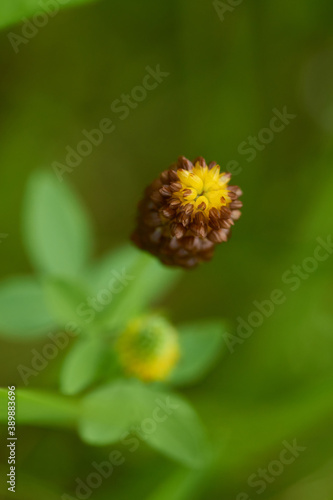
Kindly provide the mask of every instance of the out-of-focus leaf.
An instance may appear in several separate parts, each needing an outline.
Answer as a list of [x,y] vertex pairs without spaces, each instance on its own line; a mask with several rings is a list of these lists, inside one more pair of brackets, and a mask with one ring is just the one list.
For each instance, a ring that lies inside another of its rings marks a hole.
[[[66,2],[58,1],[53,2],[46,0],[42,2],[39,0],[14,0],[6,1],[6,0],[0,3],[0,29],[11,24],[22,21],[23,23],[23,18],[44,12],[48,19],[52,19],[60,9],[93,1],[94,0],[67,0]],[[40,28],[36,27],[36,35]]]
[[194,500],[202,496],[202,482],[206,472],[202,471],[183,469],[179,468],[179,469],[162,482],[154,492],[149,496],[147,500]]
[[205,433],[201,423],[194,409],[183,399],[171,393],[162,394],[161,392],[159,401],[167,402],[171,401],[174,406],[172,414],[167,416],[166,422],[158,423],[156,431],[144,437],[150,445],[166,455],[190,467],[197,468],[204,467],[210,460]]
[[76,394],[88,387],[97,377],[99,375],[105,359],[105,347],[103,342],[99,339],[84,339],[79,340],[73,347],[65,359],[60,376],[60,384],[62,393],[70,395]]
[[82,439],[90,444],[99,445],[111,444],[119,440],[122,436],[140,417],[145,408],[145,401],[138,402],[137,397],[137,393],[138,385],[132,381],[119,380],[98,389],[87,396],[83,399],[82,408],[82,417],[79,426],[79,431]]
[[[131,318],[143,312],[149,305],[158,301],[176,282],[180,276],[180,271],[168,268],[160,263],[157,259],[130,246],[126,246],[109,255],[90,271],[88,278],[93,284],[95,296],[102,309],[98,321],[109,328],[120,328]],[[105,292],[109,294],[109,301],[103,306],[105,302]]]
[[[77,282],[72,280],[54,277],[44,278],[43,287],[45,295],[45,299],[48,307],[60,324],[65,325],[66,323],[73,322],[84,328],[92,324],[94,317],[94,311],[92,308],[86,307],[87,294],[82,286]],[[88,311],[88,315],[84,313]]]
[[5,281],[0,285],[0,329],[2,334],[24,338],[41,335],[48,332],[48,330],[55,326],[55,322],[48,310],[44,297],[42,287],[38,281],[31,277],[21,277],[19,278],[12,278]]
[[69,187],[57,180],[56,176],[44,171],[38,171],[33,174],[28,184],[24,206],[24,238],[27,250],[34,266],[40,271],[60,275],[77,275],[86,262],[91,250],[92,242],[90,227],[85,211]]
[[209,320],[207,321],[201,321],[194,323],[181,325],[178,327],[181,355],[180,360],[170,375],[169,382],[180,385],[190,383],[196,381],[205,375],[216,361],[221,351],[223,344],[223,338],[224,326],[222,320]]
[[96,445],[105,445],[114,443],[123,437],[126,431],[133,431],[143,440],[166,455],[191,467],[202,467],[206,462],[208,455],[205,434],[200,421],[194,410],[185,400],[171,393],[157,391],[135,380],[120,380],[97,390],[84,398],[80,423],[79,427],[81,436],[86,442]]
[[[19,410],[17,411],[16,418],[18,424],[26,424],[55,427],[72,427],[76,424],[80,407],[76,401],[72,399],[42,391],[22,389],[16,389],[16,397],[19,402]],[[8,419],[8,389],[0,388],[0,423],[6,423]]]
[[130,245],[126,245],[119,247],[103,256],[86,269],[85,275],[86,281],[93,293],[98,294],[102,289],[106,288],[110,280],[114,278],[113,271],[121,272],[129,269],[135,266],[135,264],[142,253],[140,252],[134,247]]

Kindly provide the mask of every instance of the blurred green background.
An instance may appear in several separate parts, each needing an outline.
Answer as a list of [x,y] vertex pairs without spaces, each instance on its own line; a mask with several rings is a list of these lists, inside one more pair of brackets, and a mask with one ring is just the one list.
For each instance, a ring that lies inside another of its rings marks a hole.
[[[174,321],[219,316],[228,320],[231,334],[235,334],[239,316],[245,320],[256,308],[252,302],[268,300],[274,289],[281,289],[286,298],[252,335],[231,353],[227,348],[217,368],[202,383],[186,391],[187,397],[195,404],[221,454],[218,462],[203,478],[199,472],[188,472],[142,445],[138,452],[126,455],[126,462],[91,496],[97,500],[111,498],[160,500],[168,498],[248,500],[258,496],[247,483],[249,476],[279,457],[283,441],[296,439],[307,450],[266,488],[259,498],[275,500],[333,500],[333,374],[332,281],[333,255],[302,279],[294,292],[281,276],[313,255],[319,236],[325,240],[332,234],[333,186],[333,35],[333,6],[331,1],[245,0],[223,14],[221,5],[203,0],[171,0],[167,2],[103,0],[62,10],[15,52],[8,37],[11,32],[21,36],[24,21],[5,27],[11,19],[9,0],[4,0],[0,13],[3,18],[0,46],[1,89],[0,156],[0,232],[9,236],[1,241],[0,276],[31,272],[21,241],[21,214],[23,194],[29,173],[41,166],[52,171],[53,161],[64,163],[67,145],[74,149],[83,138],[82,129],[95,129],[103,118],[113,119],[116,129],[64,179],[73,184],[90,211],[95,224],[98,255],[127,241],[133,228],[136,206],[146,185],[181,155],[191,158],[201,155],[224,166],[233,160],[239,162],[241,172],[233,178],[244,190],[244,209],[230,242],[220,246],[213,261],[185,274],[180,284],[163,303]],[[91,471],[91,462],[101,462],[110,450],[85,446],[74,433],[20,428],[19,479],[25,490],[17,493],[18,500],[56,499],[73,488],[73,477],[85,478]],[[123,119],[109,108],[113,101],[142,83],[147,67],[158,66],[170,75]],[[17,364],[28,362],[37,343],[16,344],[1,340],[0,361],[0,381],[2,386],[18,383]],[[297,116],[258,153],[253,161],[239,150],[240,145],[269,125],[274,109],[284,110]],[[56,376],[62,359],[58,359],[35,380],[35,386],[57,389]],[[18,19],[41,9],[32,4]]]

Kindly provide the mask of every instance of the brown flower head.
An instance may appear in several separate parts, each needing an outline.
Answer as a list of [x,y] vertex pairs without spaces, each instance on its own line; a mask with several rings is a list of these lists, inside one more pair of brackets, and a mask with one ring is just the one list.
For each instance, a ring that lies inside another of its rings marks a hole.
[[193,163],[184,157],[180,157],[176,164],[172,165],[170,169],[163,172],[145,191],[145,196],[139,204],[139,210],[137,226],[132,236],[133,240],[138,247],[151,253],[159,258],[164,264],[191,268],[203,261],[209,261],[213,256],[215,245],[227,241],[231,234],[231,228],[241,215],[242,202],[238,198],[243,194],[239,186],[228,186],[232,174],[220,172],[220,168],[214,161],[207,165],[203,157],[196,158]]

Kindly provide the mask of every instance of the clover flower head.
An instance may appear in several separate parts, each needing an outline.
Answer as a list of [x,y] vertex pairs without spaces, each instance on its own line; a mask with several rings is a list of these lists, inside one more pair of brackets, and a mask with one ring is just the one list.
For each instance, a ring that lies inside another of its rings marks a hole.
[[221,172],[220,166],[213,162],[207,164],[204,158],[199,157],[192,162],[184,157],[180,157],[177,162],[164,172],[146,189],[144,198],[139,205],[139,211],[136,228],[132,236],[133,240],[139,248],[148,251],[159,258],[164,264],[192,268],[204,261],[208,261],[213,257],[215,246],[220,243],[225,242],[231,237],[231,228],[241,215],[242,202],[238,198],[243,194],[239,186],[229,186],[231,173]]

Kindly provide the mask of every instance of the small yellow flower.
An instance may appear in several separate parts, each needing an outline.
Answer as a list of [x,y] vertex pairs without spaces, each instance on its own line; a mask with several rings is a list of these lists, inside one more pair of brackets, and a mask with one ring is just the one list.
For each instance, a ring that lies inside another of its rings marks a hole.
[[192,222],[197,212],[202,212],[208,219],[210,210],[214,208],[219,210],[231,203],[231,199],[229,195],[228,186],[230,179],[230,174],[220,173],[220,167],[216,165],[209,169],[207,165],[202,166],[198,161],[194,166],[192,171],[179,169],[177,172],[182,188],[172,194],[172,198],[182,201],[180,206],[185,206],[191,202],[193,206],[193,210],[191,214]]
[[144,381],[164,380],[168,375],[178,360],[180,353],[177,332],[171,324],[164,318],[156,315],[138,318],[130,322],[126,329],[120,336],[116,344],[116,348],[120,362],[124,369],[129,375],[133,375]]

